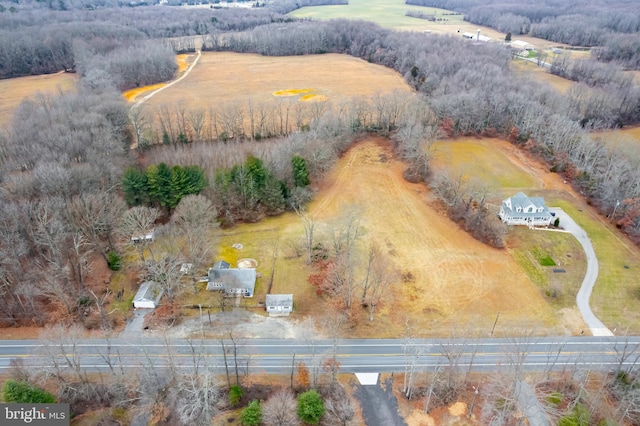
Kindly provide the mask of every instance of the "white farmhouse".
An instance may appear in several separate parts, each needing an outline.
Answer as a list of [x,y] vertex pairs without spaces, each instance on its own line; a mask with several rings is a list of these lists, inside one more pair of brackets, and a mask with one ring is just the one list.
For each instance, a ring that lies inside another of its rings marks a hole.
[[519,193],[502,201],[501,207],[498,215],[503,222],[509,225],[526,225],[531,227],[536,226],[547,226],[551,224],[553,220],[553,215],[546,206],[542,197],[529,197],[520,191]]

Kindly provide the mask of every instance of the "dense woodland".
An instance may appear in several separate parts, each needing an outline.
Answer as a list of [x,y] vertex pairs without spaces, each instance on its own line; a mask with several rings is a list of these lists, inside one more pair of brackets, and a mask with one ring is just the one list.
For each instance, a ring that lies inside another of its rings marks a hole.
[[[67,70],[79,73],[77,91],[36,97],[21,104],[10,126],[0,134],[0,319],[4,326],[81,322],[87,327],[109,330],[113,325],[102,309],[106,297],[90,278],[92,265],[105,261],[115,269],[126,246],[140,253],[139,273],[159,282],[172,302],[181,291],[179,267],[185,260],[201,268],[210,262],[212,234],[219,223],[229,226],[239,221],[254,221],[295,207],[305,221],[303,206],[313,196],[310,183],[318,181],[359,135],[372,131],[389,138],[397,155],[407,163],[406,179],[429,183],[454,219],[479,239],[499,248],[503,229],[492,224],[484,204],[487,188],[468,188],[449,175],[432,175],[429,167],[430,145],[435,139],[465,135],[501,136],[541,159],[577,187],[591,202],[635,240],[640,241],[640,154],[636,143],[604,143],[594,131],[640,122],[640,88],[622,71],[632,60],[606,55],[638,30],[636,11],[617,13],[619,2],[605,15],[597,2],[587,2],[580,12],[596,23],[593,40],[582,34],[576,44],[602,44],[593,60],[554,59],[551,71],[576,82],[565,95],[510,71],[511,52],[498,45],[476,45],[457,38],[415,33],[397,33],[369,23],[340,20],[325,22],[296,21],[282,14],[301,6],[293,0],[246,10],[192,10],[164,7],[116,8],[105,3],[87,11],[88,2],[13,2],[0,16],[0,74],[3,78]],[[194,39],[165,37],[199,36],[205,49],[278,55],[343,53],[399,71],[419,95],[388,93],[342,103],[319,103],[307,109],[286,104],[212,105],[205,110],[170,104],[153,111],[128,106],[118,91],[169,79],[175,72],[174,52],[195,50]],[[135,385],[115,371],[108,392],[79,372],[68,383],[57,370],[62,398],[81,405],[101,396],[103,404],[141,405],[169,407],[184,424],[206,423],[218,408],[195,403],[221,399],[221,386],[209,375],[171,377],[146,376]],[[538,24],[551,34],[566,18],[560,3],[547,2],[534,13],[530,3],[509,7],[485,1],[487,9],[507,11],[507,19],[519,20],[520,32],[533,32]],[[153,227],[176,243],[172,254],[145,251],[145,244],[132,245],[130,238]],[[348,266],[336,259],[322,282],[322,292],[336,294],[338,277]],[[627,405],[616,419],[632,418],[638,410],[638,394],[620,389]],[[336,405],[342,398],[338,388],[329,386],[323,394]],[[343,424],[350,407],[334,408],[336,424]],[[480,8],[477,1],[446,4],[460,10]],[[488,409],[487,418],[504,425],[501,414]],[[162,392],[167,383],[172,383],[172,393],[165,401]],[[96,319],[85,314],[93,306],[101,315]],[[291,408],[292,395],[282,395]],[[450,373],[444,391],[452,387]],[[124,394],[136,397],[123,402]]]

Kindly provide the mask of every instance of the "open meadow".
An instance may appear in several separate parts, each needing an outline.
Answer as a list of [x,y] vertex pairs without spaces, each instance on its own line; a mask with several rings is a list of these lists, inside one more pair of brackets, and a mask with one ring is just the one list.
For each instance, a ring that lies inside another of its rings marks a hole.
[[254,54],[244,54],[221,52],[206,52],[188,77],[177,84],[155,95],[145,105],[148,109],[165,105],[184,104],[190,108],[208,108],[213,105],[228,104],[247,106],[250,102],[254,104],[284,102],[345,101],[357,96],[373,95],[382,91],[402,90],[407,92],[411,90],[400,75],[388,68],[345,55],[334,54],[281,57],[271,57]]
[[38,93],[54,93],[58,90],[67,91],[74,88],[77,80],[76,74],[61,72],[54,74],[22,77],[0,80],[0,128],[9,125],[16,109],[23,100],[34,96]]

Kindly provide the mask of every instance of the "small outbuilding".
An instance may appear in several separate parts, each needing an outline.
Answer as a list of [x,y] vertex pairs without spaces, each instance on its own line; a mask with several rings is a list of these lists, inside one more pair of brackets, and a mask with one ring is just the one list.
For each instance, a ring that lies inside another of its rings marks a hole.
[[142,283],[135,296],[134,295],[133,304],[134,308],[142,308],[153,309],[157,307],[162,296],[163,292],[159,285],[155,282],[151,281],[147,281]]
[[155,236],[155,230],[150,230],[150,231],[143,233],[139,235],[135,235],[130,238],[133,243],[150,242],[150,243],[154,242]]
[[293,309],[293,294],[267,294],[266,299],[266,309],[270,316],[289,316]]

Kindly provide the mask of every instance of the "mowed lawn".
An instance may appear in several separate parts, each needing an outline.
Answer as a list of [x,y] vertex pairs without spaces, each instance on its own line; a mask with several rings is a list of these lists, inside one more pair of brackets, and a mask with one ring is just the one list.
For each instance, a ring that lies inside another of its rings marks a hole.
[[[505,154],[504,150],[513,150],[512,146],[503,140],[497,139],[459,138],[461,139],[439,141],[434,144],[433,167],[435,171],[448,173],[454,176],[463,175],[467,181],[476,181],[498,194],[507,194],[515,191],[541,187],[542,183],[526,171],[520,160],[514,156]],[[505,192],[504,188],[510,190]]]
[[640,272],[640,250],[635,246],[613,226],[609,225],[603,217],[596,214],[590,207],[577,203],[565,194],[549,194],[548,200],[549,204],[560,206],[587,232],[592,242],[599,263],[599,275],[591,299],[591,307],[595,314],[612,330],[616,329],[616,335],[625,333],[636,334],[640,333],[640,283],[638,279]]
[[60,72],[60,73],[44,75],[22,77],[0,80],[0,127],[4,127],[10,124],[14,113],[18,106],[24,99],[34,97],[38,92],[47,93],[54,93],[58,90],[68,91],[74,88],[78,78],[75,74]]
[[[332,54],[283,57],[270,57],[253,54],[208,52],[203,54],[199,62],[187,78],[171,87],[153,96],[144,106],[151,108],[166,105],[183,104],[188,108],[207,108],[221,104],[235,104],[245,107],[250,103],[257,104],[265,102],[304,102],[303,96],[312,94],[331,101],[345,101],[356,96],[367,96],[399,90],[410,92],[410,88],[399,74],[388,68],[345,55]],[[290,91],[291,96],[282,96],[283,91]]]

